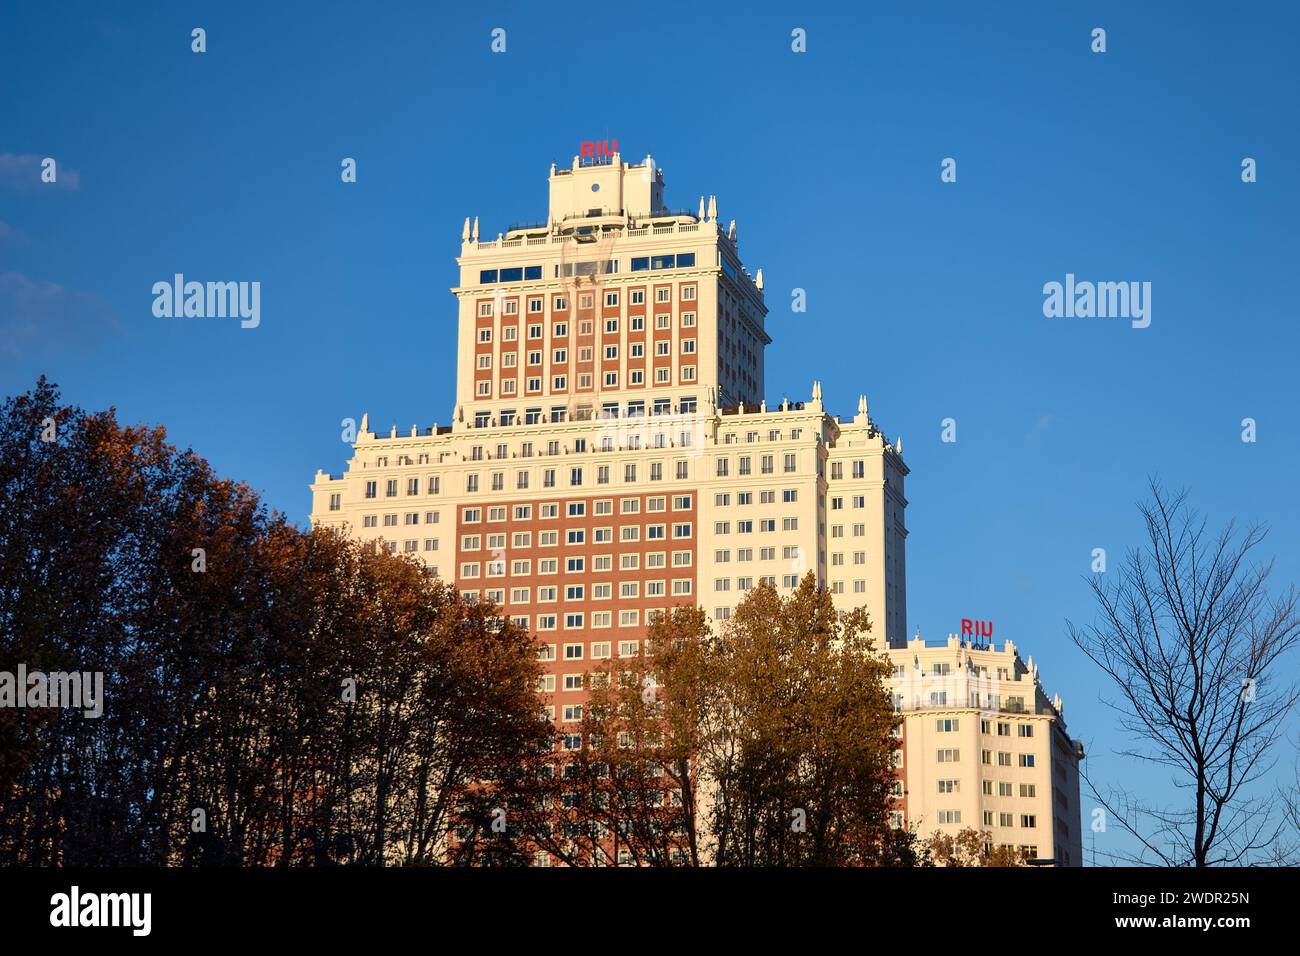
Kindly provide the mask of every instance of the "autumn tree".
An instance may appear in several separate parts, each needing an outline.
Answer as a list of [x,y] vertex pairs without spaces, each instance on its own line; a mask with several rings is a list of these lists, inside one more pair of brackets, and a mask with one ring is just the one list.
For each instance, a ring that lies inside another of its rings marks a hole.
[[611,660],[585,676],[589,693],[579,733],[565,738],[574,746],[564,769],[568,772],[560,799],[565,826],[581,838],[592,862],[656,866],[701,865],[696,774],[693,758],[699,747],[702,707],[698,678],[708,629],[707,618],[698,607],[680,606],[651,620],[636,658]]
[[708,788],[709,852],[719,866],[866,865],[906,862],[906,841],[889,826],[896,718],[886,686],[889,665],[869,639],[870,624],[863,609],[840,613],[810,572],[787,598],[766,583],[748,593],[701,657],[694,677],[704,713],[699,739],[699,766]]
[[527,833],[491,827],[500,809],[522,805],[526,761],[549,748],[553,732],[533,696],[539,668],[535,641],[489,604],[471,604],[413,560],[324,530],[303,532],[267,509],[246,485],[220,478],[200,456],[168,445],[163,428],[120,426],[112,411],[90,414],[60,404],[55,387],[44,381],[0,406],[0,670],[101,672],[107,697],[101,718],[53,708],[0,710],[0,861],[21,865],[216,864],[275,865],[520,862],[528,851]]
[[1005,845],[993,845],[991,832],[967,827],[954,834],[936,831],[928,838],[920,842],[919,848],[923,865],[951,867],[1009,867],[1026,865],[1026,856],[1020,849]]
[[810,575],[785,599],[769,584],[752,591],[716,635],[699,607],[679,607],[652,620],[637,656],[607,661],[586,675],[588,695],[580,725],[567,734],[551,775],[555,788],[542,800],[554,815],[557,836],[544,849],[567,864],[671,866],[909,865],[917,862],[911,833],[889,826],[896,719],[884,682],[890,667],[869,641],[869,623],[863,610],[842,614]]

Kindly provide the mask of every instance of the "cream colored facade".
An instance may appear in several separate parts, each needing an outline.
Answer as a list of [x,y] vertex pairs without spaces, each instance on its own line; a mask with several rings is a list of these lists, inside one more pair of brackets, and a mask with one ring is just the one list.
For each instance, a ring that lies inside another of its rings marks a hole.
[[[715,198],[701,198],[695,215],[662,210],[663,175],[650,158],[636,165],[613,162],[551,171],[547,223],[514,228],[481,242],[477,219],[465,220],[459,261],[457,401],[449,425],[376,434],[365,416],[344,475],[316,474],[311,521],[338,527],[420,558],[469,593],[492,599],[540,634],[556,633],[556,645],[600,643],[631,639],[651,610],[696,602],[720,621],[760,579],[789,590],[810,569],[843,608],[865,606],[885,639],[900,643],[906,636],[905,467],[899,449],[879,432],[860,396],[856,415],[843,422],[825,409],[818,382],[807,401],[770,406],[763,401],[764,306],[761,271],[753,279],[740,262],[736,225],[720,226]],[[638,512],[691,495],[687,520],[666,522],[661,539],[625,539],[624,509],[636,497]],[[574,508],[612,510],[609,526],[592,526],[575,542],[565,530]],[[636,598],[616,584],[633,571]],[[478,512],[483,528],[466,528],[465,515]],[[534,525],[553,512],[555,533]],[[581,577],[582,591],[557,587]]]
[[[904,816],[921,831],[987,828],[995,840],[1079,863],[1077,755],[1056,705],[1043,697],[1032,662],[1023,665],[1011,644],[996,652],[953,643],[934,649],[907,640],[906,475],[900,442],[886,440],[860,394],[852,417],[831,415],[816,381],[807,400],[770,405],[764,401],[765,304],[761,269],[752,278],[741,262],[736,224],[720,225],[716,198],[701,198],[695,214],[663,207],[663,175],[650,158],[629,164],[613,159],[550,170],[547,220],[480,239],[477,217],[464,220],[457,287],[457,395],[448,424],[377,433],[364,415],[343,474],[316,474],[310,519],[418,558],[473,598],[492,600],[544,642],[543,702],[562,730],[576,729],[586,696],[580,675],[610,657],[635,656],[651,613],[680,604],[699,604],[716,623],[727,619],[747,591],[766,579],[786,593],[810,570],[842,609],[865,607],[893,661],[904,720]],[[982,675],[993,675],[995,689],[978,691]]]
[[1014,644],[980,646],[951,635],[943,645],[928,646],[918,638],[886,652],[894,666],[891,689],[904,722],[902,763],[906,822],[923,838],[937,831],[952,834],[969,827],[990,832],[992,843],[1023,848],[1033,857],[1058,860],[1061,865],[1082,865],[1078,763],[1083,755],[1082,743],[1068,737],[1060,698],[1047,699],[1032,658],[1022,660]]
[[[622,498],[694,495],[691,538],[666,538],[663,550],[690,550],[690,561],[675,569],[690,580],[689,589],[670,592],[660,606],[697,602],[717,620],[726,619],[747,590],[764,579],[788,591],[811,569],[841,608],[867,607],[878,633],[896,643],[906,632],[906,579],[903,481],[907,467],[863,412],[845,423],[825,413],[820,397],[801,404],[744,412],[707,405],[696,415],[674,415],[629,422],[575,421],[483,429],[467,426],[376,435],[364,419],[344,475],[335,478],[319,471],[313,485],[312,523],[344,528],[366,540],[383,540],[391,551],[413,554],[472,594],[490,598],[510,609],[512,539],[470,550],[463,548],[457,519],[461,511],[537,503],[559,505],[555,528],[563,530],[569,501],[592,498],[616,504],[610,528],[619,530]],[[553,547],[555,556],[622,557],[625,542],[569,544],[561,537]],[[607,572],[612,582],[626,569],[616,560]],[[504,562],[502,574],[485,566],[492,560]],[[560,564],[551,573],[559,580],[566,568]],[[495,523],[485,518],[485,536]]]

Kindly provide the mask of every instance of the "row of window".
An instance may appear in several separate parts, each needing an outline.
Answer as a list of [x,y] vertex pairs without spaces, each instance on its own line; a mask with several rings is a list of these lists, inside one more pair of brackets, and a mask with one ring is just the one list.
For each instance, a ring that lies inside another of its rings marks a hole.
[[[609,656],[610,643],[598,641],[574,641],[561,645],[546,643],[539,645],[538,657],[541,662],[568,661],[581,661],[589,656],[593,659],[603,659]],[[617,612],[618,627],[648,626],[659,620],[668,612],[669,608],[651,608],[647,609],[624,609]],[[612,627],[612,618],[605,620],[614,611],[592,611],[590,615],[593,627]],[[509,619],[523,627],[529,627],[527,615],[511,615]],[[555,615],[541,614],[538,618],[554,618]],[[559,628],[553,627],[543,629],[555,630]],[[690,583],[688,578],[681,583]]]
[[[995,813],[991,811],[983,811],[983,826],[1013,827],[1015,814],[1010,813],[997,813],[995,822]],[[960,810],[939,810],[937,814],[937,823],[942,824],[958,824],[962,822]],[[1036,815],[1030,814],[1020,814],[1020,827],[1025,828],[1036,828]]]
[[[760,575],[756,577],[740,577],[735,580],[737,591],[748,591],[763,585],[777,586],[777,577],[773,575]],[[786,574],[781,577],[780,587],[790,589],[797,587],[801,579],[799,574]],[[716,578],[714,592],[730,592],[732,588],[732,580],[728,578]],[[726,613],[715,614],[715,619],[724,620],[730,617],[729,609],[719,607],[718,611]]]
[[[532,576],[533,560],[528,558],[516,558],[509,561],[509,574],[516,577]],[[619,555],[619,569],[626,572],[640,570],[642,554],[636,552],[626,552]],[[566,574],[581,574],[587,570],[587,556],[568,556],[564,561],[564,569]],[[613,571],[613,554],[591,556],[591,570],[597,573]],[[667,552],[658,551],[645,553],[645,568],[651,570],[667,567]],[[542,558],[537,561],[538,575],[551,575],[560,573],[560,560],[556,558]],[[693,565],[693,551],[672,551],[672,566],[676,568],[689,567]],[[505,558],[499,555],[487,564],[487,574],[491,577],[505,576],[507,563]],[[476,546],[464,550],[477,550]],[[434,548],[426,550],[437,550],[436,543]]]
[[[420,548],[420,539],[407,539],[399,544],[403,553],[412,554],[419,552]],[[428,538],[423,540],[423,551],[428,552],[435,552],[439,550],[439,539],[433,538]],[[380,543],[384,550],[391,554],[398,553],[399,542],[395,540],[381,540]],[[434,574],[438,573],[438,566],[430,566]]]
[[[619,584],[621,600],[640,597],[641,582],[628,580]],[[569,601],[586,600],[587,584],[570,584],[565,586],[565,599]],[[531,560],[516,560],[510,563],[511,577],[531,577]],[[599,583],[591,586],[592,600],[607,600],[612,598],[612,584]],[[559,574],[557,559],[538,560],[538,577]],[[645,555],[647,570],[666,569],[664,551]],[[640,570],[640,554],[620,555],[621,569],[625,571]],[[593,572],[612,571],[612,556],[605,555],[592,557]],[[538,586],[538,602],[548,602],[557,600],[558,591],[556,586]],[[647,597],[662,596],[666,593],[663,581],[645,581],[645,593]],[[673,552],[673,568],[691,567],[692,556],[690,552]],[[487,577],[505,577],[505,561],[492,561],[487,564]],[[529,588],[511,588],[511,603],[530,603]],[[673,582],[673,595],[691,594],[692,587],[687,578]],[[463,577],[474,578],[479,576],[478,563],[470,562],[462,565]],[[567,574],[582,573],[582,568],[568,567]],[[585,559],[570,559],[566,564],[585,563]],[[504,601],[489,594],[489,598],[498,604]]]
[[[633,462],[624,463],[622,481],[629,484],[638,482],[640,474],[646,474],[648,481],[663,481],[665,476],[664,461],[649,462],[645,473],[640,468],[641,463]],[[541,474],[541,488],[546,489],[558,487],[559,468],[543,468]],[[597,465],[594,469],[596,486],[610,484],[612,472],[610,465]],[[584,466],[574,466],[569,469],[569,487],[581,487],[584,483]],[[531,472],[527,470],[518,470],[515,476],[515,490],[528,490],[531,482]],[[673,462],[675,480],[686,480],[689,476],[689,461],[682,459]],[[465,493],[476,493],[482,490],[479,473],[466,474]],[[505,472],[495,472],[490,475],[490,490],[499,492],[505,490]],[[373,482],[367,482],[366,497],[373,498]],[[392,494],[396,494],[396,486],[391,487]]]
[[[865,476],[865,460],[856,460],[851,462],[851,477],[854,479],[863,479]],[[843,466],[844,462],[840,461],[831,462],[831,480],[839,480],[843,479]]]
[[485,270],[480,271],[480,283],[485,284],[540,280],[542,276],[542,265],[537,265]]
[[[530,395],[542,395],[544,376],[527,376],[524,381],[524,393]],[[672,385],[672,366],[660,366],[653,369],[653,382],[658,385]],[[590,390],[594,389],[595,373],[583,371],[575,376],[577,390]],[[492,379],[480,379],[475,383],[475,398],[485,399],[492,397]],[[507,398],[518,394],[519,383],[517,379],[510,378],[501,380],[501,398]],[[697,380],[697,371],[695,365],[682,365],[680,369],[680,383],[689,385]],[[620,372],[611,370],[600,375],[603,388],[619,388]],[[628,373],[628,386],[640,386],[646,384],[645,369],[630,369]],[[568,374],[552,374],[551,379],[551,391],[560,392],[568,389]]]
[[[932,662],[930,672],[931,676],[946,676],[952,673],[952,662]],[[988,679],[990,669],[986,666],[976,666],[972,664],[968,669],[972,675]],[[893,677],[898,678],[907,677],[907,666],[898,662],[893,668]],[[1009,669],[1005,667],[996,667],[996,673],[998,680],[1003,681],[1011,679]]]
[[[736,534],[746,534],[755,532],[755,521],[751,519],[742,519],[734,522]],[[757,524],[759,533],[769,533],[777,531],[777,518],[758,519]],[[720,521],[715,523],[714,531],[715,535],[727,535],[732,533],[733,521]],[[798,517],[789,516],[781,519],[781,530],[789,532],[798,530]]]
[[[738,456],[736,475],[745,476],[753,474],[753,462],[751,456]],[[760,456],[759,467],[759,474],[773,474],[775,455],[768,454]],[[730,477],[730,459],[724,456],[716,459],[716,477]],[[783,473],[793,473],[797,471],[797,455],[793,453],[786,453],[783,457]]]
[[[532,559],[518,558],[509,561],[499,554],[486,564],[486,576],[491,577],[504,577],[508,572],[514,576],[528,576],[532,574]],[[597,555],[592,557],[592,570],[598,572],[611,571],[613,555]],[[538,574],[558,574],[558,558],[538,559]],[[586,556],[566,558],[566,573],[581,573],[585,568]],[[640,555],[633,553],[620,555],[620,570],[637,570]],[[691,551],[673,551],[673,563],[675,567],[689,566],[692,562]],[[466,562],[462,567],[462,577],[479,577],[480,562]],[[673,525],[675,540],[690,538],[690,525]],[[637,543],[641,539],[625,527],[621,539],[625,543]],[[567,544],[585,544],[582,536],[579,532],[569,531]],[[462,538],[462,551],[479,550],[478,545]],[[555,543],[548,540],[558,533],[542,532],[542,546]],[[647,541],[663,540],[663,534],[650,534]],[[655,552],[647,555],[648,559],[656,557],[662,558],[665,552]],[[602,539],[593,542],[597,544],[613,543]],[[647,567],[652,568],[663,564],[651,564],[648,560]],[[650,526],[654,529],[663,529],[664,526]],[[425,550],[437,550],[436,542],[434,548]]]
[[696,266],[696,253],[683,253],[675,255],[671,254],[645,257],[633,257],[631,261],[631,271],[654,271],[678,268],[690,268]]
[[[1022,738],[1032,738],[1034,734],[1033,724],[996,721],[981,719],[981,734],[990,735],[995,734],[1001,737],[1011,737],[1013,725],[1016,730],[1016,735]],[[936,718],[936,731],[940,733],[951,732],[958,732],[960,728],[960,718]]]
[[[782,560],[799,560],[803,555],[803,548],[798,545],[787,545],[782,548]],[[740,548],[735,551],[736,561],[742,564],[752,563],[754,559],[754,548]],[[776,546],[767,546],[759,548],[759,561],[776,561]],[[725,564],[731,562],[733,552],[729,549],[720,549],[715,551],[714,560],[716,564]]]
[[[399,523],[399,516],[403,518],[402,524],[406,526],[419,525],[421,521],[421,512],[408,512],[401,515],[395,513],[362,515],[363,528],[377,528],[382,517],[382,527],[397,527]],[[430,511],[422,513],[424,525],[440,523],[440,512]],[[337,504],[334,499],[339,496],[331,494],[330,510],[339,510]]]
[[[552,365],[566,365],[569,360],[568,346],[553,344]],[[672,341],[666,338],[653,341],[655,357],[666,357],[672,355]],[[479,371],[489,371],[493,366],[493,355],[491,351],[484,350],[477,353],[476,366]],[[512,348],[502,351],[502,368],[517,368],[520,353]],[[525,361],[526,366],[542,366],[544,350],[538,348],[526,350]],[[592,363],[595,357],[595,346],[586,345],[577,347],[577,361],[581,363]],[[647,355],[645,342],[630,342],[627,356],[631,359],[644,359]],[[620,355],[618,343],[602,345],[602,361],[617,361]],[[697,350],[697,340],[693,337],[679,339],[681,355],[694,355]],[[493,329],[482,329],[479,333],[479,344],[491,344]],[[516,340],[507,334],[504,341],[511,342]],[[514,327],[506,328],[507,333],[517,331]],[[530,338],[541,338],[539,334]]]
[[[421,492],[422,482],[419,476],[405,478],[405,492],[407,496],[418,496]],[[385,479],[384,485],[385,493],[384,497],[394,497],[398,496],[400,478]],[[364,499],[376,499],[378,495],[379,480],[366,480],[364,487]],[[440,493],[440,476],[428,476],[425,486],[427,495],[436,495]],[[341,499],[339,495],[332,493],[330,501],[330,510],[338,510]],[[387,464],[386,459],[381,459],[382,463],[381,467]]]
[[[739,435],[735,433],[730,432],[723,434],[722,443],[727,445],[738,443]],[[782,432],[778,429],[769,429],[766,440],[773,442],[778,442],[782,440]],[[745,443],[753,443],[759,441],[759,434],[756,430],[745,433]],[[790,434],[790,440],[797,440],[801,437],[802,429],[794,427]]]
[[[492,317],[495,313],[495,299],[483,299],[478,302],[478,318]],[[655,290],[655,303],[660,304],[672,302],[671,286],[658,286]],[[543,296],[534,296],[527,299],[527,311],[530,315],[543,313]],[[502,315],[518,315],[519,299],[510,298],[502,301]],[[620,303],[620,290],[607,290],[604,294],[605,307],[617,307]],[[557,295],[552,298],[552,312],[568,312],[568,297]],[[634,305],[645,305],[645,289],[631,289],[629,293],[629,304]],[[580,293],[578,300],[578,309],[590,309],[594,307],[594,293]],[[696,285],[690,284],[681,286],[680,297],[682,301],[694,301],[696,297]],[[513,275],[516,270],[481,270],[481,276],[500,276],[501,272],[509,272]],[[522,281],[522,274],[519,279],[502,279],[499,281]],[[497,281],[497,279],[481,279],[485,282]]]
[[[645,541],[668,540],[671,528],[671,538],[675,540],[691,539],[693,530],[692,522],[680,522],[672,524],[623,525],[619,527],[618,540],[625,543],[641,542],[643,529]],[[581,545],[590,542],[597,545],[613,543],[615,539],[613,527],[592,528],[569,528],[563,532],[565,545]],[[561,531],[540,531],[538,535],[538,547],[559,546]],[[462,551],[471,551],[481,549],[480,535],[462,536]],[[520,548],[532,548],[532,532],[518,532],[513,537],[516,542],[513,546]],[[592,531],[591,539],[587,537],[588,529]],[[504,550],[504,548],[494,548],[491,550]]]
[[[632,399],[624,405],[617,401],[603,402],[598,414],[590,404],[576,406],[572,414],[573,420],[577,421],[641,417],[646,415],[647,401]],[[509,427],[521,421],[525,424],[537,424],[543,420],[543,408],[526,409],[521,420],[515,410],[481,411],[475,413],[474,425],[477,429],[496,424]],[[698,401],[696,396],[685,396],[679,399],[675,407],[671,398],[653,399],[652,414],[656,416],[673,414],[690,415],[698,411]],[[569,419],[568,406],[553,406],[550,411],[549,422],[563,422]],[[553,441],[552,445],[558,446],[559,442]],[[558,450],[548,453],[558,454]],[[473,460],[480,460],[481,455]]]
[[[487,509],[487,521],[492,522],[504,522],[509,514],[516,521],[532,520],[535,507],[531,504],[517,504],[512,506],[492,506]],[[560,502],[543,502],[536,507],[536,514],[541,519],[558,519],[562,511]],[[642,499],[638,497],[620,498],[619,514],[628,515],[640,514],[642,510]],[[563,512],[570,518],[586,517],[587,513],[587,501],[571,501],[563,503]],[[595,516],[613,515],[614,498],[593,500],[591,514]],[[645,499],[645,512],[656,513],[665,511],[669,500],[667,496],[650,496]],[[693,498],[690,494],[672,495],[671,502],[673,511],[691,510]],[[477,523],[483,519],[484,510],[479,507],[465,507],[462,514],[463,523]]]
[[[669,526],[665,524],[620,526],[619,540],[624,543],[636,543],[641,541],[641,528],[645,527],[645,541],[662,541],[668,539]],[[533,548],[534,532],[516,532],[509,536],[511,549],[525,550]],[[485,544],[484,536],[476,534],[462,535],[460,551],[467,552],[482,550]],[[502,556],[506,549],[506,534],[492,534],[486,536],[486,549]],[[591,543],[599,545],[614,543],[614,532],[612,527],[592,529]],[[560,541],[560,531],[539,531],[536,538],[538,547],[557,547]],[[570,545],[587,543],[586,529],[568,529],[565,533],[565,543]],[[677,539],[691,538],[691,527],[689,523],[672,525],[672,538]],[[569,558],[569,562],[582,562],[584,558]],[[581,571],[581,567],[570,567],[569,571]]]
[[[949,763],[960,762],[960,748],[941,748],[936,751],[936,760],[940,763]],[[1031,753],[1021,753],[1017,755],[1018,761],[1018,766],[1022,768],[1033,768],[1035,764],[1035,755]],[[998,751],[996,755],[996,766],[1012,767],[1012,753]],[[981,750],[981,763],[992,766],[995,762],[994,752],[989,750]]]
[[[841,496],[833,496],[830,500],[830,504],[831,510],[843,510],[845,498]],[[864,495],[856,495],[851,498],[852,507],[855,509],[861,509],[866,507]]]
[[[961,792],[960,779],[941,779],[937,781],[937,792],[941,794],[955,794]],[[1014,786],[1011,782],[1000,781],[996,782],[997,797],[1012,797],[1014,793]],[[1023,798],[1036,798],[1036,783],[1019,783],[1019,796]],[[982,794],[989,796],[994,796],[994,780],[982,780]]]
[[[614,627],[614,611],[597,610],[590,613],[590,627]],[[623,600],[637,600],[643,590],[640,581],[629,581],[619,585],[619,597]],[[680,578],[672,581],[672,596],[676,598],[689,598],[694,586],[692,579]],[[645,581],[645,598],[667,598],[667,581]],[[537,631],[559,631],[559,614],[537,614]],[[636,627],[641,625],[640,611],[632,609],[619,610],[619,627]],[[564,631],[575,631],[585,627],[583,613],[564,614]],[[550,587],[537,588],[537,604],[549,604],[558,600],[559,589]],[[585,591],[585,584],[565,586],[565,601],[586,601],[585,597],[570,595]],[[530,628],[531,623],[527,614],[511,614],[511,620],[523,628]],[[594,600],[599,600],[595,591],[606,591],[603,596],[608,598],[607,585],[593,585],[590,592]],[[515,600],[517,605],[533,604],[529,596]],[[484,595],[487,600],[505,592],[486,591]],[[493,600],[493,604],[500,606],[502,602]],[[511,588],[512,594],[521,588]],[[527,593],[533,588],[524,588]]]
[[[532,617],[528,615],[511,615],[510,620],[523,629],[541,632],[560,630],[584,630],[588,628],[609,628],[614,626],[613,611],[573,611],[562,614],[542,613]],[[641,611],[634,609],[618,611],[618,628],[641,627]],[[565,644],[566,660],[581,660],[583,644]],[[689,596],[689,578],[680,582],[674,581],[674,589],[680,583],[684,588],[682,596]],[[568,655],[569,648],[576,648],[578,652],[576,657]]]
[[[524,469],[516,471],[515,484],[517,490],[528,489],[531,472]],[[490,474],[490,488],[494,491],[502,491],[505,487],[505,472],[495,472]],[[626,463],[624,467],[624,481],[628,483],[636,482],[639,469],[638,463]],[[466,476],[466,492],[478,492],[481,487],[479,473],[472,473]],[[544,469],[542,475],[542,487],[555,487],[557,469]],[[651,462],[649,469],[650,480],[663,480],[663,462]],[[609,484],[610,466],[604,465],[596,467],[597,484]],[[366,481],[364,491],[365,499],[378,498],[378,480]],[[399,488],[398,479],[388,479],[385,483],[385,497],[397,497]],[[418,495],[420,491],[420,478],[408,478],[406,492],[408,496]],[[435,477],[429,477],[428,494],[439,494],[440,482]],[[677,478],[686,478],[688,474],[687,461],[677,461]],[[582,468],[571,469],[571,483],[581,484]],[[341,505],[341,495],[331,495],[330,510],[338,510]],[[585,440],[579,439],[579,443],[585,447]]]
[[[1022,696],[1007,697],[1004,702],[1001,695],[971,692],[968,705],[971,708],[990,711],[1003,711],[1011,713],[1028,713]],[[950,703],[947,691],[930,691],[928,697],[928,706],[933,707],[956,706]],[[896,709],[901,709],[904,703],[904,695],[896,692],[893,696]],[[913,707],[922,707],[922,698],[917,696],[913,698]]]

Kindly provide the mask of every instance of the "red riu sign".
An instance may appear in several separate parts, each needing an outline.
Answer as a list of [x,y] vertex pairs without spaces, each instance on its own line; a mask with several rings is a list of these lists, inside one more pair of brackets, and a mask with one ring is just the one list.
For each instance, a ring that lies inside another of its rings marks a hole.
[[991,638],[993,634],[993,623],[990,621],[983,621],[967,619],[963,618],[961,622],[961,635],[965,636],[982,637]]
[[585,142],[580,143],[580,158],[594,158],[612,156],[618,151],[618,144],[616,139],[611,141],[607,140],[603,141]]

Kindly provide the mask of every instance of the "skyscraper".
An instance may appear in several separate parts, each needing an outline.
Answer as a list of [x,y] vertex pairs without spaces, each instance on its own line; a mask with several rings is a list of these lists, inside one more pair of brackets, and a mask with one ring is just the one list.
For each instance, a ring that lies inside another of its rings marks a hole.
[[735,221],[722,225],[715,196],[701,197],[694,212],[665,207],[663,173],[651,160],[625,164],[617,153],[550,168],[547,218],[482,237],[477,216],[465,219],[458,262],[457,393],[450,425],[377,435],[364,418],[344,475],[316,474],[312,523],[337,526],[422,559],[472,597],[492,600],[539,636],[551,652],[559,722],[571,719],[582,699],[580,674],[590,661],[635,652],[649,615],[679,603],[700,604],[716,621],[726,619],[747,590],[765,579],[787,591],[810,571],[842,607],[866,606],[878,636],[897,646],[906,638],[905,465],[898,446],[880,434],[861,395],[855,416],[842,421],[826,411],[819,382],[805,401],[765,402],[764,351],[770,342],[761,268],[752,276],[742,263]]
[[[1079,863],[1077,747],[1065,733],[1058,702],[1050,702],[1013,649],[931,648],[907,639],[905,465],[899,444],[883,437],[860,394],[854,416],[842,420],[827,412],[818,381],[805,401],[765,402],[764,356],[770,337],[761,268],[752,277],[741,260],[735,221],[723,227],[715,196],[701,197],[694,212],[665,207],[663,174],[650,157],[631,165],[615,153],[550,168],[547,218],[481,238],[477,216],[463,222],[457,287],[457,392],[450,424],[377,435],[364,417],[343,476],[316,475],[311,519],[419,558],[473,600],[490,600],[540,639],[546,673],[539,689],[566,740],[580,740],[585,673],[609,659],[637,657],[650,616],[678,604],[700,605],[716,624],[726,620],[748,590],[765,581],[788,593],[811,571],[841,609],[867,608],[876,640],[893,660],[895,701],[902,715],[897,821],[925,835],[972,826],[989,831],[991,841]],[[912,679],[986,681],[990,668],[1003,687],[976,700],[964,684],[937,689]],[[1014,732],[1016,747],[998,750],[995,737]]]

